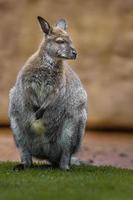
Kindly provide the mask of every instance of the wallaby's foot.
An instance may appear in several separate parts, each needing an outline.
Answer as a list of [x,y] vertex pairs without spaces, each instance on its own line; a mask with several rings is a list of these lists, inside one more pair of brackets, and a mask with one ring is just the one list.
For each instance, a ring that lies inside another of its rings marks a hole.
[[33,165],[29,166],[26,165],[22,163],[18,164],[13,168],[14,172],[15,170],[16,172],[25,170],[25,169],[33,167]]
[[17,171],[21,171],[25,169],[25,165],[23,164],[18,164],[12,169],[17,172]]
[[60,169],[64,171],[69,171],[70,170],[70,166],[69,165],[61,164],[60,165]]
[[75,157],[72,157],[71,159],[71,163],[70,161],[71,165],[79,166],[82,165],[89,165],[93,164],[94,161],[92,160],[81,160]]
[[80,159],[79,161],[79,159],[75,157],[71,157],[71,162],[70,160],[71,165],[73,165],[80,166],[82,163]]

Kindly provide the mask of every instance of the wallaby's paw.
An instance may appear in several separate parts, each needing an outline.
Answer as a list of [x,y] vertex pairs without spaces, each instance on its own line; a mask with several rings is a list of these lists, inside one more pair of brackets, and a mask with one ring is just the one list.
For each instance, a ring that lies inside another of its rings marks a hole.
[[17,165],[12,169],[17,172],[20,171],[24,170],[25,169],[25,165],[23,164],[19,164]]

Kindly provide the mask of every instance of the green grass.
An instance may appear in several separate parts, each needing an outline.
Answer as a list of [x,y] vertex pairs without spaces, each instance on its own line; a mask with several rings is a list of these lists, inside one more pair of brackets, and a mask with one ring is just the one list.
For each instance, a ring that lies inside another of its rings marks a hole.
[[108,167],[83,166],[79,167],[74,167],[68,172],[64,172],[57,169],[43,169],[39,168],[31,169],[19,172],[14,172],[12,169],[15,163],[5,162],[7,163],[0,163],[0,200],[20,200],[18,199],[27,200],[41,199],[46,200],[46,199],[53,200],[95,200],[133,200],[133,171],[129,170],[125,170]]

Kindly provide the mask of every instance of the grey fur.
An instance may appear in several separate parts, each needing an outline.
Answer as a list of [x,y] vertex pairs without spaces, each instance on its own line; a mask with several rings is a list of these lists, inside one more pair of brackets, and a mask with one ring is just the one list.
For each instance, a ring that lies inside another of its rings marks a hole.
[[[77,74],[65,63],[64,59],[75,59],[76,55],[74,47],[72,46],[72,42],[68,34],[62,29],[58,27],[52,27],[52,32],[46,35],[38,50],[26,63],[19,73],[14,87],[10,90],[9,101],[9,115],[11,126],[16,144],[20,152],[21,161],[24,167],[30,167],[32,164],[32,157],[43,159],[47,159],[48,161],[64,170],[69,170],[71,157],[78,149],[82,139],[84,132],[87,116],[87,95]],[[62,40],[66,42],[59,41],[58,40]]]

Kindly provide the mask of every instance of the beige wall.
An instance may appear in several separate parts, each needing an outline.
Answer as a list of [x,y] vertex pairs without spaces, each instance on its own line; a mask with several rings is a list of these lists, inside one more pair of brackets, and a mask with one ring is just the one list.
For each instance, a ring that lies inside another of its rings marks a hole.
[[15,81],[17,73],[26,60],[37,48],[42,36],[37,23],[36,16],[41,15],[52,23],[61,17],[65,17],[68,21],[69,25],[69,29],[75,45],[78,51],[78,60],[70,62],[73,67],[79,75],[88,93],[89,99],[89,125],[92,127],[124,127],[133,128],[133,122],[132,118],[133,112],[133,0],[111,0],[57,0],[24,0],[20,1],[16,0],[1,0],[0,3],[0,83],[0,124],[7,124],[8,122],[7,114],[8,100],[8,93]]

